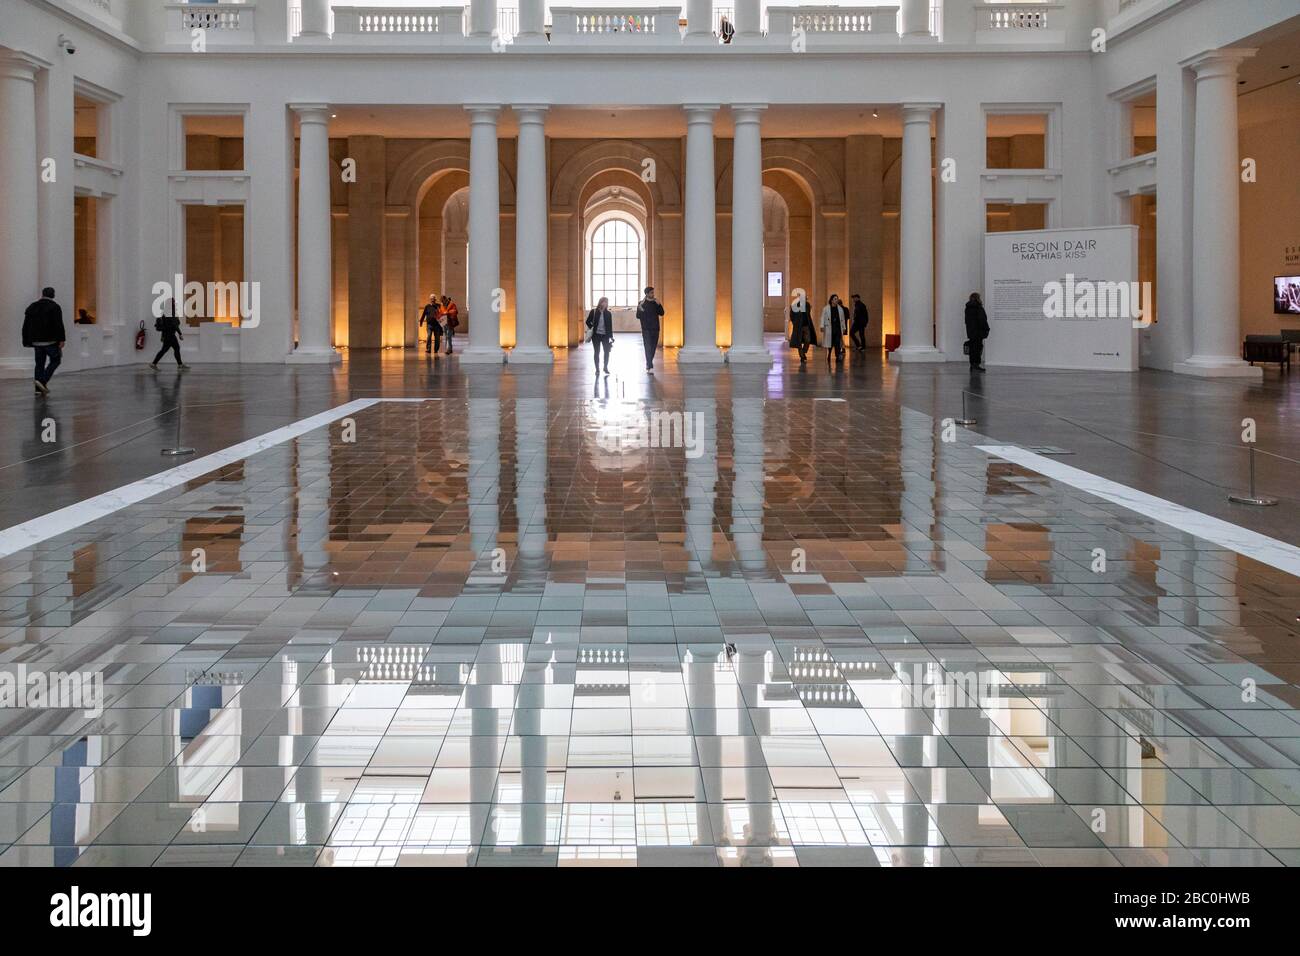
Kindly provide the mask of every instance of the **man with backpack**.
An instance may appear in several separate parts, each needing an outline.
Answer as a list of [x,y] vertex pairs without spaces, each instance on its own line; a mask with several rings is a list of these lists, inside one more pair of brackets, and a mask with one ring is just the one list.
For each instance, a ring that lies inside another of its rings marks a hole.
[[155,320],[155,329],[162,334],[162,345],[151,364],[152,369],[157,370],[159,362],[170,349],[174,353],[178,367],[184,369],[189,367],[182,360],[179,343],[183,337],[180,321],[175,312],[175,301],[168,298],[162,314],[158,315]]

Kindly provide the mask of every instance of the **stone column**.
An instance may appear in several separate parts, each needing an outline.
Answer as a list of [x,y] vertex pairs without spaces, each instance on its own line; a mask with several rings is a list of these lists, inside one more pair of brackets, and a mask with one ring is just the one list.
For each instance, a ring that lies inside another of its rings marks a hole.
[[1192,197],[1192,356],[1174,366],[1176,372],[1204,376],[1262,377],[1262,370],[1241,360],[1240,312],[1239,197],[1240,173],[1238,139],[1237,85],[1239,64],[1255,53],[1248,49],[1225,49],[1205,52],[1181,64],[1195,72],[1195,116]]
[[770,364],[772,359],[763,343],[763,270],[762,163],[760,118],[764,105],[737,105],[732,107],[734,127],[733,153],[732,240],[732,345],[727,354],[728,363],[748,362]]
[[684,343],[678,354],[678,362],[715,363],[722,361],[716,342],[716,207],[713,126],[718,105],[704,104],[684,106],[687,122],[685,176],[684,237],[684,298],[683,309]]
[[930,37],[929,16],[929,0],[901,0],[900,14],[900,33],[906,37]]
[[900,214],[900,348],[888,356],[891,362],[944,361],[943,355],[934,345],[934,248],[930,126],[937,104],[904,104],[903,109]]
[[546,44],[547,40],[544,31],[544,0],[519,0],[519,31],[513,41],[517,44]]
[[[30,377],[33,373],[32,355],[21,343],[21,326],[26,306],[37,299],[44,284],[39,273],[39,243],[34,233],[38,219],[39,168],[37,159],[36,100],[36,72],[49,65],[24,53],[0,52],[0,251],[0,369],[0,377]],[[64,298],[66,327],[75,316],[66,297],[72,289],[55,290]],[[61,175],[72,176],[72,170],[60,170]]]
[[330,0],[302,0],[301,7],[301,24],[300,37],[317,39],[329,37],[330,33],[331,4]]
[[331,218],[328,145],[328,125],[331,108],[322,104],[296,104],[291,107],[299,117],[298,300],[299,331],[297,349],[288,355],[286,361],[293,363],[339,363],[342,357],[332,348],[332,271]]
[[460,363],[501,363],[499,296],[503,294],[500,289],[500,233],[499,168],[497,126],[500,107],[495,105],[466,106],[471,124],[470,149],[469,246],[469,283],[468,294],[469,345],[461,355]]
[[544,125],[546,106],[516,106],[515,111],[519,124],[517,167],[515,287],[516,343],[509,355],[509,362],[552,363],[553,357],[548,342],[548,243],[547,162]]
[[736,0],[734,9],[735,17],[736,39],[758,39],[762,37],[761,24],[761,0]]
[[497,5],[496,0],[471,0],[469,16],[469,36],[474,37],[489,38],[497,27]]
[[712,23],[713,6],[711,0],[687,0],[686,5],[687,26],[684,39],[686,43],[706,43],[717,42],[713,36]]

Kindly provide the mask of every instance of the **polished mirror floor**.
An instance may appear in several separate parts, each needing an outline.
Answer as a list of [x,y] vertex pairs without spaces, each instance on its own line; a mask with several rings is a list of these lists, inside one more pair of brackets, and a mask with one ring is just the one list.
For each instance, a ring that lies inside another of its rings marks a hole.
[[[979,450],[978,445],[1060,437],[1009,413],[999,427],[946,428],[965,388],[991,403],[1015,372],[972,383],[962,370],[884,367],[874,353],[838,372],[779,353],[772,370],[640,371],[628,344],[610,376],[593,376],[582,351],[552,369],[463,370],[449,359],[351,359],[342,370],[296,370],[291,386],[315,397],[304,405],[200,367],[183,381],[126,368],[61,378],[33,421],[62,416],[92,449],[52,458],[11,443],[3,472],[6,527],[156,472],[166,433],[102,439],[119,421],[85,422],[90,390],[122,395],[123,421],[189,400],[201,455],[362,396],[387,398],[124,507],[87,505],[83,524],[0,558],[0,675],[102,675],[103,713],[53,705],[0,709],[0,865],[262,865],[1145,866],[1300,865],[1300,579],[1274,566]],[[1186,417],[1221,415],[1224,435],[1247,413],[1259,415],[1276,449],[1297,440],[1295,389],[1275,378],[1262,388],[1190,382],[1145,371],[1110,397],[1161,418],[1161,442],[1071,457],[1071,465],[1180,501],[1234,519],[1213,483],[1238,464],[1205,459],[1199,476],[1177,473],[1205,450],[1177,450]],[[1055,377],[1056,413],[1105,402],[1089,375]],[[1239,521],[1294,543],[1297,503],[1289,497],[1266,520],[1251,512]],[[1114,432],[1158,429],[1135,414]],[[1082,431],[1055,439],[1088,450]]]

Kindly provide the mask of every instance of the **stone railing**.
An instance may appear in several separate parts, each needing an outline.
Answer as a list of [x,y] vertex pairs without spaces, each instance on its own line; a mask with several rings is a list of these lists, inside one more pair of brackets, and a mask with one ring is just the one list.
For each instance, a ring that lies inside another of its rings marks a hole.
[[681,38],[679,23],[681,7],[623,7],[600,8],[551,7],[551,42],[580,41],[617,42],[621,40],[649,42],[679,42]]
[[841,6],[799,6],[795,7],[769,7],[767,11],[769,37],[788,37],[798,28],[809,34],[824,34],[849,36],[866,34],[898,36],[898,6],[845,7]]
[[977,29],[982,30],[1006,31],[1045,30],[1050,28],[1049,15],[1064,8],[1064,4],[1052,3],[1016,3],[1014,4],[984,4],[976,7],[978,18]]
[[353,40],[359,37],[382,37],[386,39],[395,39],[404,37],[463,36],[466,11],[465,6],[425,7],[337,7],[333,8],[334,20],[334,36],[342,39]]
[[253,45],[256,41],[255,28],[255,5],[250,3],[237,3],[224,2],[212,4],[170,3],[165,5],[167,21],[166,38],[169,43],[193,44],[196,30],[202,31],[204,44],[224,47],[231,46]]

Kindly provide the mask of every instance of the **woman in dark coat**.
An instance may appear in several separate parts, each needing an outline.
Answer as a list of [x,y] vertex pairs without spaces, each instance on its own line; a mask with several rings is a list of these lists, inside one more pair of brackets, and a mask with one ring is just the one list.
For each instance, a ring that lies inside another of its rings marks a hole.
[[606,297],[602,297],[594,308],[587,315],[585,325],[590,331],[590,336],[597,375],[601,370],[601,357],[603,349],[604,363],[604,373],[609,374],[608,361],[613,339],[613,320]]
[[964,318],[968,344],[970,366],[972,370],[984,371],[983,360],[984,341],[990,334],[988,318],[978,293],[973,292],[965,306]]
[[817,345],[816,335],[811,317],[806,295],[800,292],[792,297],[790,310],[791,332],[789,343],[790,347],[798,349],[801,363],[806,362],[808,347]]

